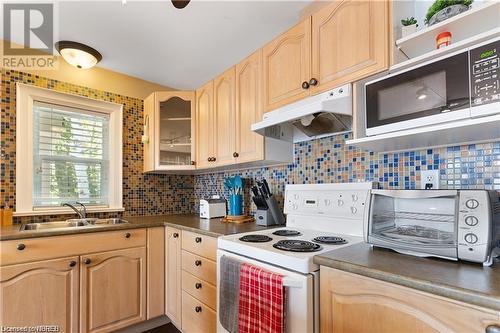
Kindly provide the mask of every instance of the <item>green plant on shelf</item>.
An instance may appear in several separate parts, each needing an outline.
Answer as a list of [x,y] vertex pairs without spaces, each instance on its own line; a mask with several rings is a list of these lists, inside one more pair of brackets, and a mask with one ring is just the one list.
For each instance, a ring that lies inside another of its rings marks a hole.
[[441,10],[450,6],[455,5],[464,5],[468,7],[472,4],[473,0],[436,0],[429,8],[426,15],[425,22],[427,24],[434,14],[435,14]]
[[402,19],[401,22],[403,26],[410,26],[416,24],[417,28],[418,27],[417,20],[413,17],[409,17],[411,18]]

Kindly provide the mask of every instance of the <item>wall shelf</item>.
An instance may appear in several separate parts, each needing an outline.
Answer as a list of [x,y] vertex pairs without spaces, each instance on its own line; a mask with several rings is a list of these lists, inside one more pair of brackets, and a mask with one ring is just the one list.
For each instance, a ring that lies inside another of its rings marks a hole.
[[494,141],[500,139],[500,115],[481,117],[417,128],[348,140],[346,144],[352,145],[378,152],[387,152],[439,147],[469,143],[474,143],[490,141]]
[[436,50],[435,43],[436,36],[441,32],[448,31],[452,33],[452,44],[467,40],[488,31],[500,28],[500,1],[491,1],[472,8],[465,12],[448,19],[444,21],[422,29],[410,35],[396,41],[396,47],[411,59],[428,53]]

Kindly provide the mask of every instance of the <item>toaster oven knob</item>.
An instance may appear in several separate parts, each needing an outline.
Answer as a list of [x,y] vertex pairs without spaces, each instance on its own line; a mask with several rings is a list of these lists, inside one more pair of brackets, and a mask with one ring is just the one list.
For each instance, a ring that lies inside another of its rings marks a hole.
[[472,244],[476,243],[478,241],[478,237],[475,234],[469,233],[465,235],[465,238],[464,236],[466,242]]
[[467,216],[465,219],[465,223],[470,226],[476,226],[478,223],[478,218],[474,216]]
[[470,209],[474,209],[478,207],[479,206],[479,202],[475,199],[470,199],[468,200],[467,200],[465,204],[466,204],[466,207]]

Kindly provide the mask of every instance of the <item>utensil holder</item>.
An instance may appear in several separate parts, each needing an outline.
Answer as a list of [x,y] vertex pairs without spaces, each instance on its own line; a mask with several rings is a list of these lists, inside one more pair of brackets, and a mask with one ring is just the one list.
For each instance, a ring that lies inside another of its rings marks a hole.
[[274,222],[274,224],[279,225],[285,224],[285,219],[283,214],[280,208],[279,207],[277,202],[273,195],[269,197],[265,199],[269,210],[273,218]]
[[229,196],[229,215],[234,216],[242,215],[242,208],[243,196],[240,194],[234,194]]

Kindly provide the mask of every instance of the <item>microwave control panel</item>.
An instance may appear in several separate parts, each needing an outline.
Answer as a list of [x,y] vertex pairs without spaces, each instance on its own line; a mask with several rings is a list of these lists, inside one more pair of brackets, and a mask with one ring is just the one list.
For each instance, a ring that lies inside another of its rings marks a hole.
[[472,105],[473,106],[483,105],[500,101],[500,40],[471,50],[470,49],[471,83]]

